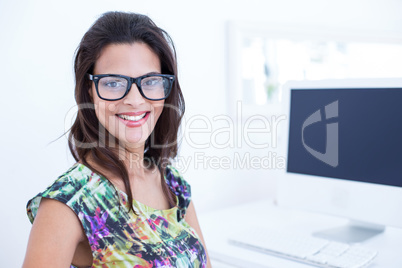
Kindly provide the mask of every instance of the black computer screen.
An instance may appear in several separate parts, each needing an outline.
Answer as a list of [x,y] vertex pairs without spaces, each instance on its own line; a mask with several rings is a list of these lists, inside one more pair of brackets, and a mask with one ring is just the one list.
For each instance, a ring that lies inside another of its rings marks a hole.
[[289,123],[289,138],[287,171],[290,172],[387,185],[402,187],[402,88],[371,88],[367,89],[291,89],[291,105]]

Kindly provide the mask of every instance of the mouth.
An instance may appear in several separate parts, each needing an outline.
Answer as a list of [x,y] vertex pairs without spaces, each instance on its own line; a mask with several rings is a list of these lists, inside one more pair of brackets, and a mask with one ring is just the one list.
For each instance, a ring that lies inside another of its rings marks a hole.
[[126,127],[133,128],[139,127],[146,123],[148,119],[150,116],[150,111],[142,111],[140,112],[132,113],[128,113],[116,114],[116,115],[118,118]]
[[131,115],[121,114],[117,114],[118,117],[124,120],[135,122],[139,121],[148,115],[151,112],[144,112],[144,113],[137,115]]

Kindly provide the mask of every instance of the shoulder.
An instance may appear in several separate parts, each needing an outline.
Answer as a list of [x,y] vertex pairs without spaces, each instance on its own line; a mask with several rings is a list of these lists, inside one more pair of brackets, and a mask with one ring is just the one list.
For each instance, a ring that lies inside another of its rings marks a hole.
[[84,241],[86,233],[82,231],[84,226],[78,216],[78,212],[80,209],[77,205],[82,195],[83,189],[86,189],[90,178],[83,169],[80,172],[80,166],[74,165],[63,174],[57,178],[54,182],[43,191],[28,201],[27,208],[28,219],[33,223],[26,254],[25,263],[39,267],[49,266],[54,267],[70,267],[72,257],[79,243]]
[[178,198],[179,218],[184,218],[185,215],[188,207],[189,207],[191,200],[191,187],[189,183],[184,179],[177,169],[170,165],[166,168],[166,170],[165,179],[169,187],[172,191]]
[[51,199],[43,198],[32,226],[23,267],[70,267],[71,261],[70,257],[72,257],[77,247],[85,238],[80,222],[72,210],[60,202]]
[[81,164],[75,164],[59,177],[42,192],[41,192],[28,201],[27,206],[27,215],[32,223],[38,211],[38,210],[42,197],[59,201],[71,208],[74,212],[78,213],[81,209],[83,203],[88,203],[94,196],[94,191],[98,191],[98,185],[102,184],[102,180],[88,168]]
[[181,194],[182,194],[189,197],[191,196],[191,187],[189,183],[183,178],[177,169],[172,166],[168,166],[166,170],[166,181],[169,186],[176,195]]

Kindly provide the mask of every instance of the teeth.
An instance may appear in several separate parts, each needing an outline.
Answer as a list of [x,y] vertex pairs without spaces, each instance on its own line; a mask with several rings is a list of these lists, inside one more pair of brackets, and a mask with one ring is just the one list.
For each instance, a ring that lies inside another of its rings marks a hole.
[[136,116],[131,116],[119,114],[118,117],[122,118],[123,119],[133,121],[137,121],[145,117],[146,113],[144,113],[144,114]]

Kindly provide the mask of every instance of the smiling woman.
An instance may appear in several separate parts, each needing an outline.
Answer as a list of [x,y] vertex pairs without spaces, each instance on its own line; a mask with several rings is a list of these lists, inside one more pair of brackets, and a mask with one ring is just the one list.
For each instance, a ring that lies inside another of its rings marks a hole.
[[169,35],[158,27],[146,16],[132,13],[109,12],[102,15],[84,36],[77,50],[75,62],[75,74],[76,82],[75,95],[79,110],[69,135],[69,147],[77,162],[44,191],[30,200],[27,205],[28,217],[33,224],[23,267],[96,267],[210,267],[204,242],[191,197],[190,186],[170,164],[170,160],[177,155],[177,133],[184,111],[184,101],[178,81],[175,50]]
[[[121,145],[126,148],[131,148],[130,153],[133,153],[133,145],[142,151],[136,152],[139,154],[143,153],[142,148],[138,148],[140,144],[143,145],[150,135],[163,110],[164,100],[167,96],[161,85],[159,92],[153,94],[149,93],[149,86],[145,83],[163,77],[155,76],[148,77],[151,73],[156,74],[160,74],[161,70],[159,59],[157,55],[151,50],[147,44],[137,42],[132,44],[112,44],[104,48],[95,64],[93,72],[96,83],[93,83],[89,92],[95,106],[96,115],[100,122],[113,137],[116,137]],[[155,94],[160,95],[155,100],[151,100],[144,98],[144,89],[147,89],[147,95],[152,96]],[[140,78],[141,83],[132,85],[130,76]],[[126,76],[117,77],[104,74],[121,74]],[[154,91],[158,91],[156,86]]]

